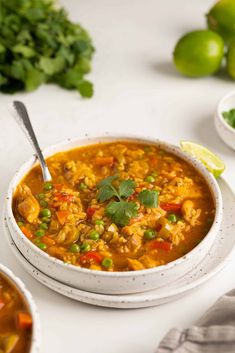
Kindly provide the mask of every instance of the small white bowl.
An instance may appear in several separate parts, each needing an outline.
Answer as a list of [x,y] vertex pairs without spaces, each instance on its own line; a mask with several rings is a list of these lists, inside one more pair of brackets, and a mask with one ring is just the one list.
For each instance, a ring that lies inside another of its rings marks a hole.
[[39,317],[37,308],[31,294],[26,288],[24,284],[18,277],[14,275],[12,271],[10,270],[5,266],[1,264],[0,265],[0,274],[3,274],[9,282],[16,286],[16,288],[21,295],[28,306],[29,311],[32,317],[33,322],[32,335],[31,345],[30,349],[30,353],[39,353],[40,349],[41,333]]
[[223,117],[222,113],[228,111],[232,109],[235,109],[235,91],[232,91],[226,95],[219,101],[215,115],[215,124],[218,134],[225,144],[234,150],[235,150],[235,129],[230,126],[225,120]]
[[44,151],[44,156],[47,157],[59,152],[69,150],[73,148],[102,142],[129,141],[150,144],[157,146],[181,158],[186,161],[196,169],[204,178],[210,189],[216,209],[214,222],[210,230],[204,239],[190,252],[184,256],[176,260],[165,265],[149,269],[136,271],[118,272],[110,272],[91,270],[64,263],[60,260],[53,257],[42,251],[26,238],[19,228],[15,220],[12,209],[12,201],[15,189],[22,179],[35,164],[35,157],[31,159],[23,165],[15,175],[9,186],[6,203],[6,216],[7,224],[15,244],[28,261],[42,272],[55,279],[61,282],[76,288],[92,292],[107,294],[122,294],[142,292],[157,288],[167,284],[186,274],[188,272],[203,259],[211,247],[220,226],[222,219],[222,196],[218,185],[214,177],[202,164],[202,163],[183,152],[179,148],[152,138],[120,135],[111,135],[113,136],[95,137],[88,137],[72,140],[68,140],[50,147]]

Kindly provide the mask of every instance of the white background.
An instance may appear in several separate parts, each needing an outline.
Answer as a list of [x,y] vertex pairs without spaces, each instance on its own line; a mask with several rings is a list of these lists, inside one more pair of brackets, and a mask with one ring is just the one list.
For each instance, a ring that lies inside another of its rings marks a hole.
[[[73,20],[81,22],[89,31],[94,40],[96,51],[91,79],[95,85],[95,96],[90,100],[82,100],[77,93],[65,91],[53,86],[44,86],[34,93],[28,94],[18,94],[14,98],[22,99],[28,106],[36,132],[43,147],[67,138],[82,135],[86,132],[102,134],[106,131],[135,133],[157,137],[176,144],[182,139],[192,140],[206,145],[220,155],[226,163],[227,169],[224,175],[227,181],[235,188],[235,172],[234,153],[219,140],[213,125],[213,116],[218,100],[229,91],[235,88],[235,82],[230,81],[224,74],[196,80],[184,78],[177,74],[171,62],[171,54],[176,41],[184,32],[203,27],[205,22],[204,15],[213,2],[206,0],[85,0],[64,0],[60,2],[68,9]],[[235,260],[213,279],[193,293],[175,302],[159,307],[124,311],[94,307],[76,302],[57,294],[40,284],[26,273],[15,259],[6,244],[1,225],[0,236],[0,261],[8,266],[22,278],[32,293],[39,308],[43,332],[43,343],[42,352],[59,353],[70,352],[93,353],[153,353],[162,337],[171,327],[192,325],[216,299],[221,294],[235,286],[234,266]],[[1,211],[3,204],[3,198],[10,180],[16,170],[32,153],[31,148],[16,124],[9,115],[6,108],[14,97],[0,95],[0,181]]]

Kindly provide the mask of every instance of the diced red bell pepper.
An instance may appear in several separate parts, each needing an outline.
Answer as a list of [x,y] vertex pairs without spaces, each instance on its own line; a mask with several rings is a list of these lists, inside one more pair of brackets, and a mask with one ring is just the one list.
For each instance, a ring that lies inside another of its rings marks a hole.
[[172,203],[160,203],[160,207],[164,210],[168,212],[168,211],[175,212],[179,212],[181,210],[182,204]]
[[86,213],[87,213],[87,217],[89,218],[93,218],[92,217],[94,214],[96,210],[95,208],[89,207],[88,206]]
[[4,303],[3,299],[0,298],[0,311],[5,305],[5,301]]
[[18,326],[20,329],[27,329],[32,327],[32,318],[30,314],[23,312],[19,312],[17,316],[17,320]]
[[65,202],[72,202],[74,201],[74,197],[73,195],[62,192],[58,192],[54,194],[55,196],[58,200],[58,201]]
[[59,190],[61,190],[63,188],[63,184],[56,183],[54,184],[53,185],[54,189]]
[[154,240],[152,241],[151,242],[150,247],[153,249],[160,249],[164,250],[169,251],[172,249],[172,244],[169,242],[165,241],[161,242]]
[[84,264],[89,263],[93,261],[99,264],[100,262],[101,264],[102,258],[102,257],[100,253],[99,252],[91,251],[89,252],[88,252],[83,255],[81,255],[79,259],[82,264]]

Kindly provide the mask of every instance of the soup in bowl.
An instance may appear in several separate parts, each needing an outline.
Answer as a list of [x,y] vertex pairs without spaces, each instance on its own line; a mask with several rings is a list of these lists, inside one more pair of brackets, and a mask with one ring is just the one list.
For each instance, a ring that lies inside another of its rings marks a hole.
[[5,266],[0,265],[0,353],[34,353],[38,352],[38,335],[39,331],[38,324],[38,320],[35,306],[29,294],[20,280],[15,277]]
[[[201,164],[174,147],[162,143],[145,140],[127,139],[110,139],[106,141],[102,139],[99,143],[94,143],[63,149],[46,158],[53,180],[44,184],[39,165],[33,166],[15,186],[12,195],[12,207],[14,216],[21,238],[39,254],[45,254],[47,259],[56,259],[68,269],[73,269],[79,278],[81,272],[89,277],[93,272],[97,278],[104,277],[107,281],[110,275],[116,278],[136,278],[133,274],[158,273],[171,264],[177,264],[177,260],[183,259],[200,245],[210,231],[218,227],[221,215],[221,196],[217,183]],[[78,286],[67,278],[64,273],[63,281]],[[160,284],[156,281],[149,286],[155,287]],[[102,283],[99,290],[106,292]],[[79,288],[84,288],[78,278]],[[194,259],[200,260],[200,256]],[[204,255],[204,251],[199,252]],[[57,266],[57,261],[53,263]]]

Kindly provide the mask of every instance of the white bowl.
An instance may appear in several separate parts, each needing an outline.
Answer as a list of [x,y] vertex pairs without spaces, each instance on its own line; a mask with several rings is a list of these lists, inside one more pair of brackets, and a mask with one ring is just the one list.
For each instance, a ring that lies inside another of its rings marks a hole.
[[15,220],[12,209],[12,199],[16,188],[22,179],[35,164],[35,158],[32,158],[21,167],[14,177],[10,184],[7,195],[6,206],[6,217],[8,226],[14,241],[19,249],[29,262],[41,271],[61,282],[76,288],[88,291],[106,294],[119,294],[143,292],[160,287],[169,283],[189,272],[192,268],[202,260],[209,250],[219,229],[222,219],[222,196],[218,185],[215,179],[200,162],[181,151],[178,147],[150,138],[133,137],[122,135],[98,137],[88,137],[65,141],[56,145],[50,147],[43,152],[46,157],[53,155],[57,152],[71,149],[77,147],[101,142],[122,141],[130,141],[151,144],[155,145],[168,151],[188,162],[191,165],[203,176],[210,189],[216,207],[215,218],[212,227],[202,242],[186,255],[176,260],[165,265],[149,269],[136,271],[118,272],[109,272],[92,270],[78,267],[63,262],[53,257],[42,251],[26,238],[19,228]]
[[1,264],[0,265],[0,273],[4,275],[7,279],[11,283],[16,286],[16,287],[18,291],[22,296],[24,300],[28,306],[29,311],[32,317],[33,323],[32,334],[32,338],[30,350],[30,353],[39,353],[40,346],[41,334],[39,318],[38,311],[31,294],[26,288],[23,282],[17,277],[5,266]]
[[228,111],[232,109],[235,109],[235,91],[233,91],[226,95],[219,101],[215,115],[215,123],[216,129],[220,137],[226,145],[235,150],[235,129],[230,126],[224,119],[222,115],[222,113]]

